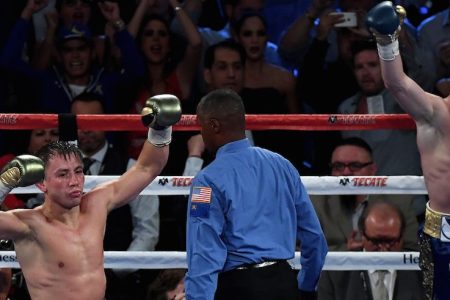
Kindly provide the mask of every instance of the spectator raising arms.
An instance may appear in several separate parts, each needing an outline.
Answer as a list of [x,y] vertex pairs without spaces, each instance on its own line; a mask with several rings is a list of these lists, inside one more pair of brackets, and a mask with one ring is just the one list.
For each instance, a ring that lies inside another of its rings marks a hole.
[[[145,60],[147,73],[139,89],[137,99],[133,102],[129,113],[136,113],[140,112],[147,98],[152,95],[168,93],[175,95],[181,100],[183,111],[190,111],[186,108],[187,102],[191,95],[191,90],[192,84],[201,56],[202,39],[195,26],[176,0],[171,0],[170,3],[175,12],[175,17],[182,23],[187,36],[187,44],[181,59],[176,59],[174,53],[180,50],[176,48],[175,37],[171,32],[167,21],[162,15],[151,15],[144,18],[144,12],[149,5],[150,7],[155,0],[142,0],[139,5],[131,22],[129,27],[132,34],[138,37],[139,44]],[[137,132],[132,132],[128,135],[129,143],[129,154],[134,158],[136,158],[146,138],[145,134]],[[139,34],[136,30],[139,23]]]
[[92,36],[91,32],[85,25],[79,24],[73,25],[69,28],[61,27],[58,36],[58,58],[59,64],[50,70],[35,70],[26,62],[22,60],[21,54],[30,25],[30,19],[32,15],[46,5],[47,1],[28,0],[27,4],[15,26],[0,57],[0,64],[8,70],[21,73],[33,80],[39,93],[32,101],[30,110],[61,113],[70,111],[70,104],[73,98],[83,92],[88,91],[102,96],[105,100],[106,112],[111,112],[114,106],[117,85],[121,83],[143,75],[144,71],[138,51],[132,38],[126,29],[124,23],[121,19],[118,4],[108,1],[99,3],[99,7],[104,17],[114,27],[115,35],[115,40],[122,52],[123,69],[119,72],[109,72],[100,66],[94,65],[94,54]]

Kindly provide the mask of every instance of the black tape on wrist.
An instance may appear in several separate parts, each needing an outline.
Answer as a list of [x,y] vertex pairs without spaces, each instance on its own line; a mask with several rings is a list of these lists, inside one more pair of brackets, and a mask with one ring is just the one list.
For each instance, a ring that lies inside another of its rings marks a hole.
[[64,113],[62,114],[58,114],[58,122],[59,136],[59,140],[64,141],[75,142],[78,140],[77,129],[78,129],[76,119],[76,115],[74,114],[68,113]]

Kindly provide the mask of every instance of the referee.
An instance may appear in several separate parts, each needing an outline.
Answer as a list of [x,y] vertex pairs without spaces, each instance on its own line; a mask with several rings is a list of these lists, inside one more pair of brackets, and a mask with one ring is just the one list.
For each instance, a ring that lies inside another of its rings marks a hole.
[[[208,151],[215,155],[215,160],[194,178],[189,199],[188,213],[187,245],[188,272],[185,279],[186,298],[195,300],[212,299],[278,300],[287,299],[315,299],[317,284],[327,251],[327,245],[316,214],[301,180],[298,172],[290,162],[278,154],[258,147],[252,147],[245,136],[245,110],[241,99],[234,91],[219,89],[208,94],[198,103],[197,116],[203,140]],[[294,257],[297,240],[301,241],[301,262],[302,270],[297,274],[286,261]]]

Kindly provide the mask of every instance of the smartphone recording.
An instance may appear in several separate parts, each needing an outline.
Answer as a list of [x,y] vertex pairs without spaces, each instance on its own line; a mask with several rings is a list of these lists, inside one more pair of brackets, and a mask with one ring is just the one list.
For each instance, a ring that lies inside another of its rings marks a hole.
[[355,12],[333,12],[329,14],[332,15],[342,15],[344,19],[343,21],[334,25],[336,27],[356,27],[357,25],[357,17]]

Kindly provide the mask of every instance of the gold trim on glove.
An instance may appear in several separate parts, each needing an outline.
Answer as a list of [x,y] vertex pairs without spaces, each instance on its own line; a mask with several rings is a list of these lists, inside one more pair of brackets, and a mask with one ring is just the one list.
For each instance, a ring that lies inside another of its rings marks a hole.
[[425,220],[424,229],[423,231],[430,236],[435,238],[440,239],[441,235],[442,219],[442,217],[450,217],[450,214],[441,213],[434,210],[430,208],[429,203],[428,201],[426,205]]
[[406,19],[407,14],[406,10],[400,5],[396,5],[395,8],[395,10],[398,16],[399,16],[400,26],[403,25],[404,21],[405,17]]
[[19,168],[17,167],[11,167],[3,172],[0,177],[1,182],[5,185],[10,188],[12,188],[16,187],[19,182],[21,177],[21,173]]

